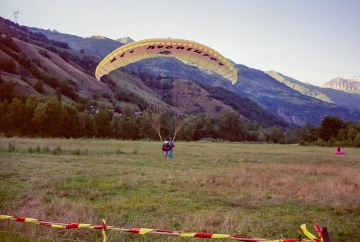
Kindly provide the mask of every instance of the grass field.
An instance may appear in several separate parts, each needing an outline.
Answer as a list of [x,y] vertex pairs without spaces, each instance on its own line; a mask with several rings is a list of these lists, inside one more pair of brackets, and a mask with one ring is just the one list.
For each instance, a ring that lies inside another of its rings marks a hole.
[[[299,236],[299,226],[304,223],[314,235],[313,223],[328,227],[330,238],[335,241],[359,241],[360,235],[360,149],[346,148],[346,155],[333,155],[334,148],[289,145],[229,143],[175,142],[174,160],[163,159],[159,142],[103,140],[91,139],[42,139],[0,138],[0,214],[19,216],[62,222],[101,224],[102,218],[107,220],[107,224],[127,228],[139,227],[146,228],[230,234],[245,234],[260,238],[295,238]],[[103,241],[100,230],[55,229],[32,224],[5,220],[0,222],[0,241]],[[200,239],[185,239],[161,235],[137,235],[123,232],[107,231],[108,241],[197,241]]]

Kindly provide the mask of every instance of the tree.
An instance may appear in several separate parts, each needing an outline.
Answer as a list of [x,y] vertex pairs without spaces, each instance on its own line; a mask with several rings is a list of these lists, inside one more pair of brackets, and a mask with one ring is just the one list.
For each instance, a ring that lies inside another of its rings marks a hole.
[[34,135],[36,134],[36,130],[34,128],[35,126],[33,122],[33,118],[35,110],[38,105],[41,101],[38,97],[34,96],[30,96],[26,99],[25,106],[25,116],[26,121],[25,123],[24,134],[27,135]]
[[347,139],[350,141],[354,141],[356,137],[359,132],[351,125],[347,130]]
[[360,133],[357,133],[356,137],[355,138],[353,143],[355,147],[360,147]]
[[16,98],[15,97],[9,105],[8,112],[8,126],[12,135],[22,135],[25,126],[26,120],[25,105],[20,99]]
[[97,127],[95,121],[95,116],[89,112],[85,111],[86,112],[81,112],[79,115],[79,126],[80,124],[79,132],[80,136],[84,137],[88,137],[88,138],[92,137],[97,136]]
[[7,100],[0,102],[0,133],[8,133],[8,125],[9,121],[7,116],[6,114],[8,110],[8,105],[9,105]]
[[33,120],[34,124],[35,132],[43,137],[57,137],[61,136],[63,126],[64,118],[65,113],[60,102],[58,101],[56,97],[52,97],[43,102],[38,104],[34,112]]
[[273,132],[272,128],[261,128],[259,133],[258,140],[262,142],[274,142],[274,141],[272,136]]
[[207,114],[201,113],[203,114],[199,114],[196,119],[197,123],[197,126],[195,131],[195,135],[194,139],[197,140],[199,140],[205,138],[216,138],[215,121],[213,117]]
[[72,138],[76,138],[80,136],[80,127],[79,114],[78,110],[74,107],[67,104],[65,104],[64,106],[63,104],[64,114],[64,119],[63,126],[62,130],[61,135],[67,138],[74,137]]
[[261,129],[258,135],[257,140],[261,142],[265,142],[269,140],[266,133],[266,130],[262,129]]
[[135,121],[137,126],[138,126],[139,132],[138,136],[139,136],[140,139],[144,139],[147,138],[153,140],[158,140],[159,138],[158,134],[155,131],[147,119],[143,116],[138,116]]
[[285,138],[284,134],[285,134],[284,130],[282,128],[278,127],[275,126],[275,127],[268,128],[270,129],[270,138],[272,142],[277,143],[285,143]]
[[320,128],[310,123],[306,123],[306,125],[300,129],[300,140],[302,140],[310,143],[313,142],[317,141],[319,137],[319,132]]
[[6,82],[1,79],[0,80],[0,102],[2,102],[7,99],[9,102],[13,100],[12,99],[16,97],[15,90],[15,84],[11,82],[9,83]]
[[335,138],[337,137],[340,130],[343,127],[344,123],[340,118],[333,116],[326,116],[321,123],[321,124],[319,132],[319,137],[325,141],[329,141],[331,138]]
[[239,113],[230,111],[229,110],[225,110],[224,114],[219,119],[219,137],[226,140],[233,141],[239,141],[246,140],[246,133],[243,127],[243,124],[242,119]]
[[195,133],[197,126],[196,117],[191,117],[186,123],[179,134],[177,139],[190,141],[194,140]]
[[178,139],[191,140],[199,140],[205,138],[216,138],[216,128],[215,121],[213,117],[207,114],[202,113],[198,115],[190,118],[189,118],[178,137],[180,138]]
[[112,136],[112,132],[110,124],[112,119],[111,116],[110,112],[105,109],[106,108],[101,108],[98,113],[95,114],[95,123],[97,128],[97,132],[98,136],[103,138],[110,137]]
[[135,120],[136,120],[136,116],[125,115],[121,115],[123,116],[118,116],[114,117],[112,124],[114,129],[115,129],[115,133],[117,138],[132,140],[135,139],[135,140],[139,138],[139,136],[140,130],[138,125]]

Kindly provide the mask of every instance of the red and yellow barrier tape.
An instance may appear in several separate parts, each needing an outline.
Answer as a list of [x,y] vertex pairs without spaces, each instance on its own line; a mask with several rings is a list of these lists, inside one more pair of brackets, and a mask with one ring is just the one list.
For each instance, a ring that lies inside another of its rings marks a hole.
[[319,235],[320,239],[317,238],[306,229],[306,224],[301,225],[300,228],[301,232],[311,240],[301,239],[286,239],[256,238],[249,236],[245,235],[225,234],[221,234],[201,232],[186,232],[167,230],[156,229],[138,228],[133,228],[129,229],[106,225],[106,220],[103,219],[101,225],[97,225],[77,223],[64,223],[54,222],[36,219],[32,218],[18,217],[6,215],[0,215],[0,220],[6,220],[6,219],[20,222],[24,222],[31,223],[54,228],[65,229],[101,229],[103,237],[103,242],[106,242],[106,230],[114,230],[133,233],[141,235],[148,234],[156,234],[177,236],[181,237],[196,238],[223,239],[229,239],[246,242],[295,242],[304,241],[323,242],[322,232],[318,224],[315,225],[315,229]]

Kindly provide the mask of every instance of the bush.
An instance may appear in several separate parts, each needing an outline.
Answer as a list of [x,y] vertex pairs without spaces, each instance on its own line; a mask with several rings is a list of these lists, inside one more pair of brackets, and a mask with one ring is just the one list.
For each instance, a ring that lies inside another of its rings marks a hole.
[[8,152],[17,152],[15,145],[14,145],[10,143],[8,145]]
[[119,154],[125,154],[125,152],[121,150],[118,150],[114,153]]
[[43,94],[44,93],[44,89],[43,85],[44,85],[42,81],[38,81],[35,85],[34,88],[36,91]]
[[315,143],[317,146],[321,146],[324,147],[328,146],[328,143],[325,141],[319,138]]
[[88,150],[80,151],[82,150],[77,149],[75,150],[73,150],[71,151],[71,155],[79,155],[77,156],[81,155],[85,155],[88,154]]
[[59,146],[57,146],[57,147],[53,149],[52,154],[55,155],[62,154],[63,151],[61,147]]
[[358,133],[355,138],[353,143],[355,147],[360,147],[360,133]]
[[299,143],[300,145],[305,146],[309,146],[312,145],[308,142],[302,139],[299,141]]
[[51,59],[50,56],[46,50],[39,50],[39,54],[40,54],[45,57],[49,59]]
[[10,73],[17,74],[16,65],[15,61],[13,59],[0,57],[0,71],[2,71]]
[[47,146],[42,148],[42,153],[50,153],[50,148]]

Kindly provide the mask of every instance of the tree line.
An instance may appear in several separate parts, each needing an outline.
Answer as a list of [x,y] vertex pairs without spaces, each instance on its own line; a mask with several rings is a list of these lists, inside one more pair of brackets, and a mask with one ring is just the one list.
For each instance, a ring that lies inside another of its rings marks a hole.
[[[158,135],[152,127],[145,115],[134,115],[131,109],[124,109],[121,116],[104,106],[94,106],[89,102],[73,104],[63,103],[56,97],[50,97],[43,99],[33,96],[22,98],[14,96],[5,95],[4,85],[9,85],[0,81],[0,135],[7,136],[44,137],[83,138],[109,138],[129,140],[159,140]],[[234,141],[271,142],[284,144],[299,143],[303,145],[342,146],[360,147],[360,122],[344,121],[334,116],[326,116],[319,127],[311,124],[291,129],[278,126],[264,128],[256,121],[245,120],[239,113],[226,110],[221,117],[216,118],[204,113],[188,117],[182,130],[177,136],[177,140],[192,141],[207,139]],[[174,131],[174,124],[173,117],[168,113],[160,113],[160,118],[162,137],[166,138],[171,137]]]

